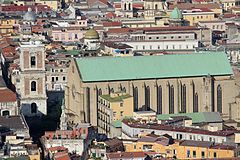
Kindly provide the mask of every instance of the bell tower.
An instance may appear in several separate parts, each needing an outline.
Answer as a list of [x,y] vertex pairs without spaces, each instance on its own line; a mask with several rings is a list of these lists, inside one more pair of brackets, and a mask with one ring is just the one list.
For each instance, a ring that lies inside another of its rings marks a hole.
[[42,45],[40,41],[32,41],[28,42],[22,42],[20,45],[20,92],[19,94],[21,106],[21,111],[24,115],[28,116],[45,115],[47,114],[47,105],[46,101],[47,99],[45,85],[45,48],[43,44]]

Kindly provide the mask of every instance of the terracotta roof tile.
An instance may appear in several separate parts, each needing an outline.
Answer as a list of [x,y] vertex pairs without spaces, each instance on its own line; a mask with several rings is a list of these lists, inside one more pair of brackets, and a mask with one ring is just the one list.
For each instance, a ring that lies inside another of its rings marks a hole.
[[12,91],[10,89],[6,88],[7,89],[0,89],[0,96],[1,94],[0,98],[0,102],[16,102],[16,94]]

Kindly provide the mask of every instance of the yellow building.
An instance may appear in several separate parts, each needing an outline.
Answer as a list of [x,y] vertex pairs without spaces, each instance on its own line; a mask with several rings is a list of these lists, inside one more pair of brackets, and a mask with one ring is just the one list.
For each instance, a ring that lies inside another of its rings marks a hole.
[[35,144],[30,144],[32,145],[27,145],[26,148],[27,148],[28,156],[30,160],[41,160],[40,152],[38,146]]
[[60,5],[60,1],[56,0],[36,0],[35,2],[40,4],[49,6],[52,10],[56,11],[59,7]]
[[1,34],[5,34],[14,33],[14,27],[12,27],[18,25],[19,20],[13,19],[1,19],[0,22],[0,32]]
[[112,129],[114,128],[113,123],[115,123],[117,121],[121,120],[125,117],[128,117],[133,115],[133,98],[131,95],[127,94],[124,92],[119,92],[113,93],[114,91],[112,93],[104,95],[100,95],[98,99],[98,132],[108,134],[108,136],[113,137]]
[[124,140],[123,142],[125,149],[126,152],[137,152],[141,151],[146,152],[153,151],[151,152],[156,152],[163,157],[169,158],[186,159],[192,159],[213,158],[230,158],[234,157],[234,151],[236,148],[231,146],[227,146],[220,144],[215,144],[212,142],[197,141],[187,140],[177,141],[173,140],[170,136],[167,135],[159,137],[153,134],[150,134],[135,141],[129,140]]
[[183,13],[183,18],[188,21],[189,25],[192,26],[196,25],[199,21],[211,21],[215,19],[214,17],[215,13],[212,11],[208,9],[191,9],[193,10],[185,11]]

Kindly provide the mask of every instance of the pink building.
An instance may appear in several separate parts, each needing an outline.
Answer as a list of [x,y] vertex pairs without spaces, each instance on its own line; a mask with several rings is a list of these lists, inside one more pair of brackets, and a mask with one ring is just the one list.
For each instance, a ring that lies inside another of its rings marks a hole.
[[84,30],[80,27],[55,27],[54,29],[53,27],[52,34],[52,40],[56,42],[76,42],[80,41],[80,39],[84,38],[84,33],[85,35],[86,30]]

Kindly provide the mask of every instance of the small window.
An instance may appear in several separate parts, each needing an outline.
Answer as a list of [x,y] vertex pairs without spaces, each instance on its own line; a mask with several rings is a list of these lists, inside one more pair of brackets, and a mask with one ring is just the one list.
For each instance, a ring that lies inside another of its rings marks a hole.
[[159,37],[156,37],[156,39],[159,39]]
[[36,103],[32,103],[31,106],[31,113],[37,113],[37,107]]
[[60,72],[63,72],[63,69],[60,69]]
[[205,152],[203,150],[201,153],[201,157],[204,158],[205,158]]
[[36,60],[35,56],[31,56],[31,67],[35,67],[36,65]]
[[193,151],[193,158],[196,158],[196,151]]
[[120,116],[123,116],[124,111],[121,111],[120,114]]
[[65,75],[63,78],[63,81],[67,80],[66,79]]
[[149,37],[149,40],[153,39],[151,38],[153,37]]
[[218,153],[214,152],[214,158],[217,158],[217,154]]
[[190,158],[190,150],[187,150],[187,158]]
[[36,81],[32,81],[31,84],[31,91],[36,91]]
[[120,103],[120,107],[123,107],[123,103]]
[[58,81],[58,77],[56,77],[56,81]]
[[54,82],[54,77],[52,77],[52,82]]

